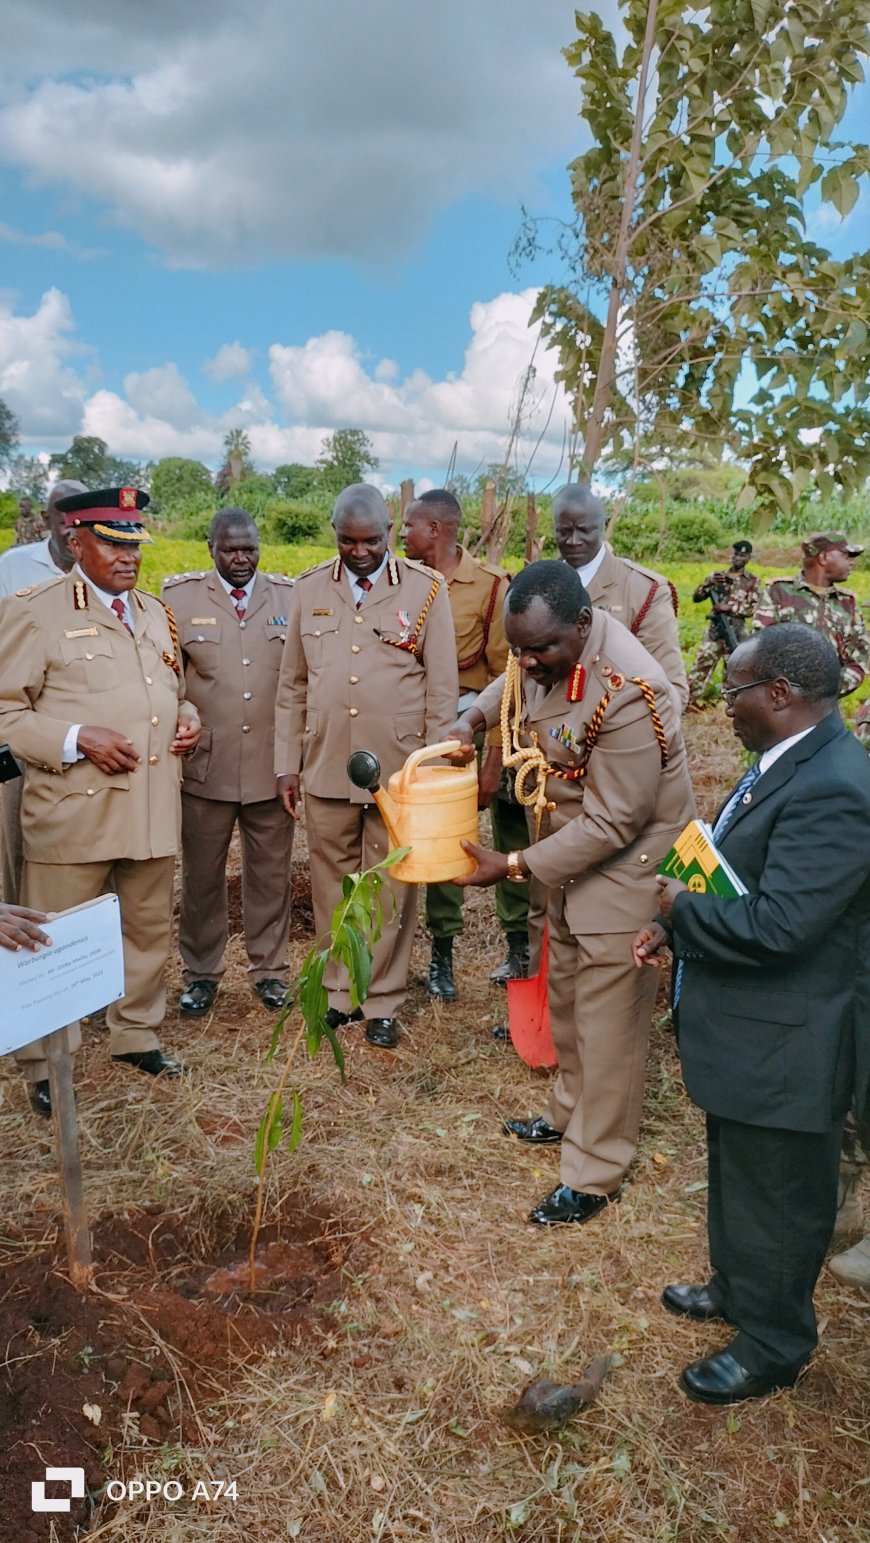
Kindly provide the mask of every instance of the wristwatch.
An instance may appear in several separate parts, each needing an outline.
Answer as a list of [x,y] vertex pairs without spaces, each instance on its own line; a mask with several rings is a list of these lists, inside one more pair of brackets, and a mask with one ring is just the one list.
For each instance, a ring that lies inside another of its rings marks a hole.
[[507,854],[507,872],[506,877],[508,881],[516,883],[527,883],[527,876],[522,870],[520,865],[521,859],[521,853],[517,851],[512,851]]

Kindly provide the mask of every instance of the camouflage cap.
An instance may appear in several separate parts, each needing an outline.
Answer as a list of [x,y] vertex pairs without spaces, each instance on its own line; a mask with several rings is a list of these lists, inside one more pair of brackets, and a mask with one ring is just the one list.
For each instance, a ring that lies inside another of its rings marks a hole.
[[831,549],[839,548],[852,558],[863,554],[864,546],[851,542],[847,534],[842,532],[818,532],[810,535],[802,541],[802,552],[807,557],[815,557]]

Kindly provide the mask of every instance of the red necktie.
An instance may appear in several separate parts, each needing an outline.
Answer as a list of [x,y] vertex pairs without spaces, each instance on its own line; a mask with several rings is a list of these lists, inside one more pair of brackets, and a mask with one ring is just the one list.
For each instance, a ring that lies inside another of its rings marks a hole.
[[356,584],[358,589],[364,592],[362,596],[357,600],[356,609],[360,608],[363,602],[364,597],[373,587],[372,581],[366,577],[356,579]]
[[229,592],[235,603],[236,615],[241,619],[245,618],[247,598],[245,589],[239,588],[234,588]]
[[120,597],[116,597],[111,604],[111,609],[131,636],[133,636],[133,630],[126,618],[125,606]]

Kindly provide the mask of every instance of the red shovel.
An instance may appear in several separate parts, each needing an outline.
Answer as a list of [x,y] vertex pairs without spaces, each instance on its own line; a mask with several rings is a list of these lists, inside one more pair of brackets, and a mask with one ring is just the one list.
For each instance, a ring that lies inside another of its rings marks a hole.
[[509,1032],[514,1048],[522,1060],[534,1069],[556,1067],[557,1059],[552,1037],[547,987],[549,952],[548,930],[545,923],[539,969],[536,975],[523,979],[512,979],[507,982]]

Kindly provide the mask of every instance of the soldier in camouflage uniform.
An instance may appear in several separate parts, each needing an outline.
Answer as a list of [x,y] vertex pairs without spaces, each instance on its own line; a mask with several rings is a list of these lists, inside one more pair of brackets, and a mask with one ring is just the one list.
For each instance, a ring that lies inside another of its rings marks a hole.
[[[712,572],[694,591],[693,600],[699,604],[709,600],[713,607],[707,634],[702,642],[694,665],[688,677],[689,708],[695,708],[720,661],[726,661],[732,650],[717,628],[716,615],[724,615],[730,623],[736,644],[743,640],[746,624],[751,621],[762,594],[760,579],[746,570],[753,550],[751,542],[739,539],[732,546],[732,561],[728,570]],[[713,590],[725,592],[721,600],[713,600]]]
[[22,497],[19,501],[19,514],[15,528],[15,545],[20,546],[33,544],[42,540],[45,535],[45,525],[43,513],[40,509],[34,510],[33,501],[28,497]]
[[856,690],[870,671],[870,639],[854,592],[839,587],[850,574],[854,559],[864,551],[863,547],[851,542],[842,531],[812,534],[802,544],[803,561],[801,572],[793,578],[771,581],[755,612],[755,627],[765,626],[784,621],[805,623],[824,635],[836,648],[842,668],[840,696],[845,696]]

